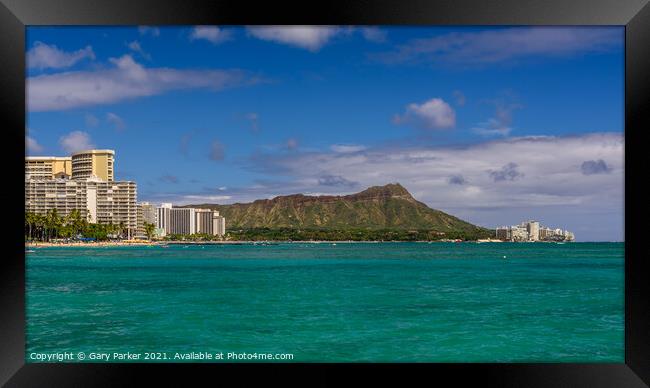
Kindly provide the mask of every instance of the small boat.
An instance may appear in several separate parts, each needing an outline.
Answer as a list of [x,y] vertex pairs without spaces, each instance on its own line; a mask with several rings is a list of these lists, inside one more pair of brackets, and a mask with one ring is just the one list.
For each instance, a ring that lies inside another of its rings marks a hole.
[[28,250],[26,250],[25,253],[35,253],[35,251],[30,249]]

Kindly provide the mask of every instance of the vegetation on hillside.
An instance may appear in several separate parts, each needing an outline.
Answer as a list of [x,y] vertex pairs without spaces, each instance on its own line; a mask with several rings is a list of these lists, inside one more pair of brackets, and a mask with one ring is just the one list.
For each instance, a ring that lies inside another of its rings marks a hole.
[[475,240],[494,236],[493,231],[485,229],[478,231],[456,231],[445,233],[428,230],[379,229],[348,228],[344,229],[303,229],[287,228],[281,229],[255,228],[251,229],[229,230],[227,234],[227,240],[244,241],[436,241],[448,239]]
[[493,231],[473,225],[436,209],[431,209],[425,204],[414,199],[404,187],[397,183],[371,187],[359,193],[342,196],[308,196],[300,194],[276,197],[272,199],[226,205],[208,204],[190,205],[186,207],[217,209],[225,217],[231,238],[243,240],[249,239],[286,240],[396,240],[430,240],[447,238],[454,239],[468,239],[494,237]]

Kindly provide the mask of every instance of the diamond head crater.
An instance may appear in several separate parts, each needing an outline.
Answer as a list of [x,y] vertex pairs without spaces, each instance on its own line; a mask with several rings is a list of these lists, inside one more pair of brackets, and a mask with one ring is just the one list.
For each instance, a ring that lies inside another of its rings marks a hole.
[[249,203],[236,203],[227,205],[213,204],[191,204],[183,207],[199,208],[216,210],[228,220],[228,232],[230,240],[257,241],[427,241],[474,240],[494,237],[494,230],[474,225],[444,212],[429,207],[416,199],[400,183],[393,183],[382,186],[374,186],[355,194],[335,196],[331,195],[312,196],[300,194],[278,196],[271,199],[262,199]]

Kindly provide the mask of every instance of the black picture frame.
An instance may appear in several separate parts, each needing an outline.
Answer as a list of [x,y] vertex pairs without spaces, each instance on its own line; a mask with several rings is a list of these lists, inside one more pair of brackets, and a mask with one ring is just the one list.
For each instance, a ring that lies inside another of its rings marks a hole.
[[[456,385],[470,382],[489,386],[516,387],[641,387],[650,384],[650,305],[648,255],[643,227],[647,197],[641,187],[648,153],[643,150],[643,134],[648,131],[650,111],[650,7],[647,0],[512,0],[490,1],[480,0],[338,1],[292,3],[235,1],[164,0],[131,1],[123,0],[0,0],[0,107],[5,146],[1,156],[6,185],[2,193],[4,221],[3,254],[0,260],[0,383],[18,387],[45,386],[115,386],[149,384],[153,374],[168,385],[179,385],[197,374],[204,374],[214,382],[227,377],[241,384],[253,379],[319,385],[341,382],[364,384],[371,380],[403,382],[415,376],[426,382],[451,381]],[[617,364],[527,364],[192,364],[25,364],[25,264],[23,236],[19,221],[24,217],[24,209],[17,205],[24,199],[22,167],[24,159],[25,103],[25,27],[29,25],[163,25],[168,24],[327,24],[514,25],[625,25],[625,138],[625,363]],[[253,367],[261,373],[250,373]]]

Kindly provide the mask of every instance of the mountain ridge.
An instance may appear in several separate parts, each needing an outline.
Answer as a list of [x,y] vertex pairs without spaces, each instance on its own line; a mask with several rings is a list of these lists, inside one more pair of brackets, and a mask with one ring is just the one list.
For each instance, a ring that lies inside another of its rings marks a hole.
[[236,203],[227,205],[211,204],[203,204],[185,205],[180,207],[208,208],[219,211],[226,219],[228,229],[244,229],[267,228],[273,229],[290,228],[344,230],[357,228],[362,229],[428,230],[444,235],[450,232],[486,233],[487,229],[477,226],[446,213],[432,208],[414,198],[407,189],[398,183],[391,183],[383,186],[372,186],[360,192],[346,195],[327,195],[313,196],[298,194],[279,196],[269,199],[260,199],[247,203]]

